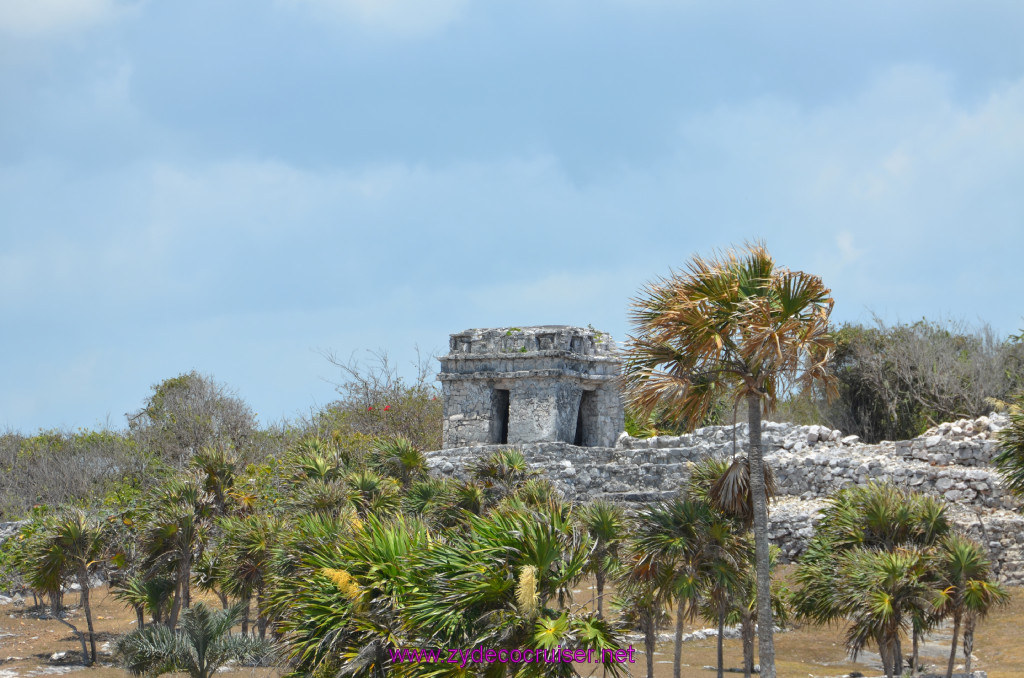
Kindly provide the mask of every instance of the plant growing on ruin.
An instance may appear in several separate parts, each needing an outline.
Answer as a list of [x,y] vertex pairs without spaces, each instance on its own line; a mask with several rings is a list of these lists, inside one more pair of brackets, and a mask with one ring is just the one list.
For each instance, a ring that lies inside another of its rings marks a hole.
[[707,259],[695,255],[684,272],[673,272],[648,284],[633,302],[631,317],[635,334],[629,338],[623,377],[628,405],[646,414],[660,409],[693,427],[700,424],[721,394],[728,393],[738,402],[746,400],[750,430],[750,484],[753,506],[758,596],[759,654],[763,677],[775,677],[766,496],[760,433],[762,410],[771,411],[792,384],[820,381],[828,388],[834,383],[826,368],[833,346],[828,323],[834,300],[818,276],[777,267],[763,244],[750,244],[739,252],[731,250]]

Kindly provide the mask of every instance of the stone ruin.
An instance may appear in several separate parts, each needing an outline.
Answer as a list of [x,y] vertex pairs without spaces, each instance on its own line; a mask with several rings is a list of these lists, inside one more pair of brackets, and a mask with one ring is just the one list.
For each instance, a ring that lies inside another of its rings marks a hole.
[[623,427],[623,406],[615,381],[620,373],[620,362],[610,335],[593,329],[567,326],[538,326],[467,330],[450,336],[450,353],[440,358],[444,410],[443,429],[444,449],[480,444],[523,444],[545,442],[562,442],[584,447],[612,446]]
[[[444,449],[427,454],[433,472],[467,479],[475,462],[494,449],[513,444],[521,450],[530,466],[548,478],[570,501],[604,498],[635,506],[670,497],[686,485],[693,462],[705,456],[727,457],[748,448],[748,425],[704,427],[685,435],[637,439],[624,434],[622,406],[616,380],[620,368],[610,336],[594,330],[562,326],[473,330],[451,336],[451,353],[441,358],[444,405]],[[830,428],[765,421],[762,430],[765,459],[774,468],[779,495],[770,505],[770,537],[782,548],[781,562],[791,562],[801,553],[818,520],[825,499],[843,487],[878,480],[941,497],[948,502],[953,524],[987,547],[998,579],[1012,585],[1024,585],[1024,521],[1019,500],[1009,493],[990,463],[998,445],[994,435],[1009,423],[1005,415],[994,414],[940,425],[912,440],[869,444]]]

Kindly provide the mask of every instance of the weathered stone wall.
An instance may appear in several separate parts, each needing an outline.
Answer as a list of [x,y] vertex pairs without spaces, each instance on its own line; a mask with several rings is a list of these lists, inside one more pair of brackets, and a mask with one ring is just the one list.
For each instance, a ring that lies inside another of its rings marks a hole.
[[610,335],[588,328],[561,326],[479,329],[450,335],[450,353],[440,358],[442,391],[444,406],[443,440],[445,448],[500,442],[503,438],[510,444],[542,442],[575,442],[578,434],[583,446],[611,446],[623,425],[623,411],[620,394],[614,383],[620,371],[620,362]]
[[[782,547],[784,563],[798,556],[812,533],[823,498],[849,485],[879,480],[942,497],[950,503],[954,522],[989,548],[995,570],[1005,582],[1024,585],[1024,522],[1018,501],[1006,492],[998,475],[987,465],[995,446],[992,435],[1007,423],[1006,417],[996,415],[942,425],[913,440],[870,445],[822,426],[801,426],[765,421],[762,434],[766,460],[774,470],[780,497],[772,503],[770,521],[773,540]],[[636,505],[672,496],[689,479],[690,463],[706,456],[724,457],[747,448],[747,424],[734,427],[706,427],[687,435],[637,439],[621,434],[615,447],[579,447],[564,443],[535,443],[518,446],[533,469],[541,471],[572,501],[605,498]],[[474,461],[499,446],[467,446],[428,453],[430,468],[447,475],[466,478]]]

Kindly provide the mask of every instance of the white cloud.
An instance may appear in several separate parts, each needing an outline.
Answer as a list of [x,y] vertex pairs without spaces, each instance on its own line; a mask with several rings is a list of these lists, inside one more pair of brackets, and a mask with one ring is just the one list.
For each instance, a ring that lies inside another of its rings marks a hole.
[[469,0],[284,0],[287,4],[307,7],[318,14],[348,23],[353,23],[362,28],[372,31],[405,37],[418,37],[442,30],[460,17]]
[[83,29],[111,18],[119,10],[117,0],[0,0],[0,33],[22,37],[32,37],[70,32]]

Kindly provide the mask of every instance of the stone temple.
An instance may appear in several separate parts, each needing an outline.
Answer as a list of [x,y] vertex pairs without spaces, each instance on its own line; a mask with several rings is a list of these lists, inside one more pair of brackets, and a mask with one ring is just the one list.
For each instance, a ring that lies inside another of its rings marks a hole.
[[568,326],[535,326],[467,330],[450,336],[450,353],[440,358],[444,410],[443,443],[445,449],[486,444],[517,444],[559,442],[588,447],[612,447],[623,428],[623,407],[617,382],[621,366],[611,336],[593,329]]

